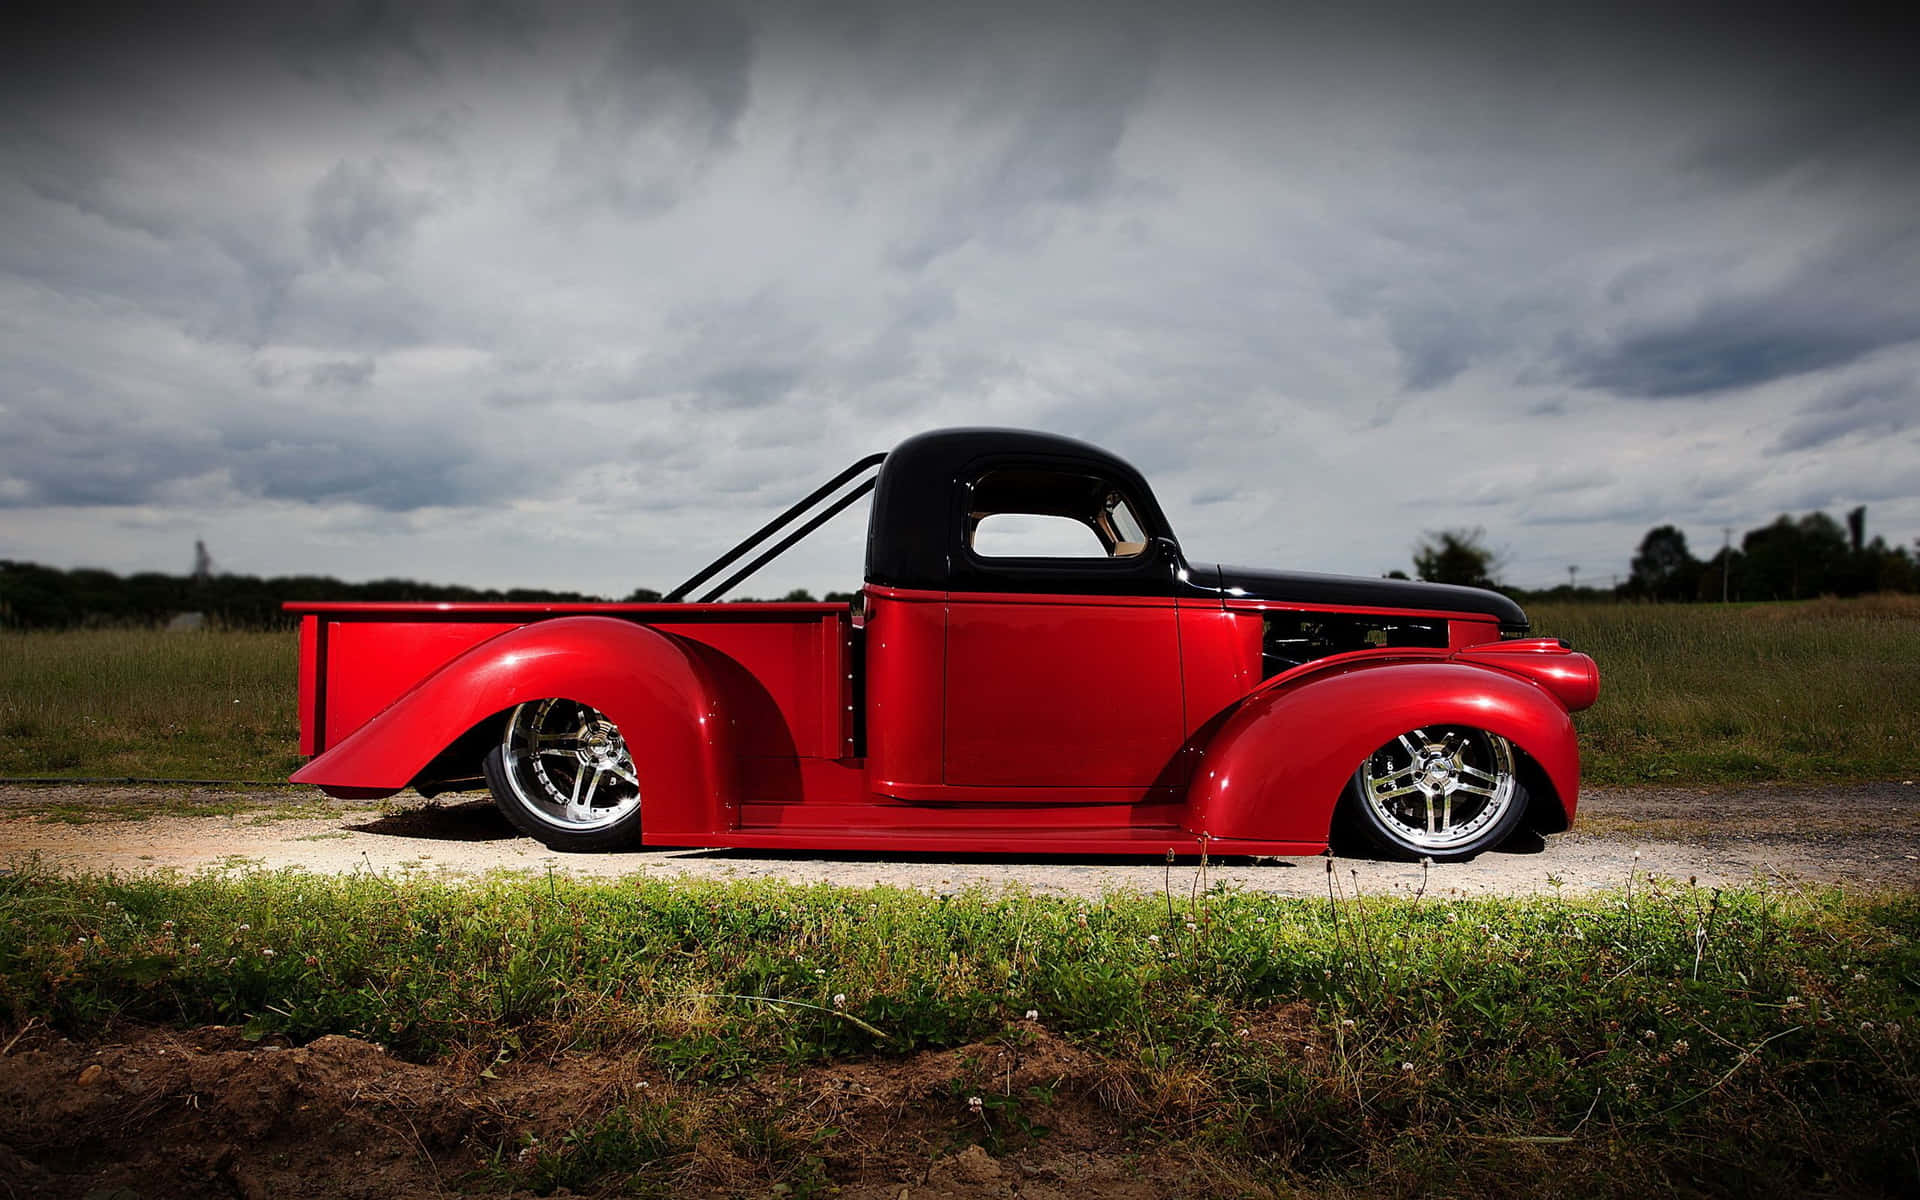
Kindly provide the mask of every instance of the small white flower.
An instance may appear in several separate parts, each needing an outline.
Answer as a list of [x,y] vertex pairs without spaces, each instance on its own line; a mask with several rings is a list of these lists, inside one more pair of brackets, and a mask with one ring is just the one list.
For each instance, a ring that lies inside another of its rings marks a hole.
[[826,971],[821,968],[816,968],[813,973],[818,977],[825,977]]
[[1853,977],[1853,982],[1858,983],[1865,983],[1868,981],[1867,976],[1863,973],[1855,973]]
[[980,1113],[983,1109],[983,1101],[981,1097],[976,1095],[969,1098],[968,1102],[968,1106],[971,1111],[975,1113]]
[[1351,1029],[1355,1027],[1355,1021],[1351,1018],[1346,1018],[1341,1021],[1341,1027],[1344,1029]]
[[115,910],[119,907],[115,901],[107,901],[105,904],[105,908],[110,911]]
[[846,995],[843,993],[837,993],[833,996],[832,1001],[834,1008],[839,1009],[844,1007],[846,1000]]
[[271,948],[266,948],[261,951],[263,957],[268,958],[272,958],[276,956],[276,952]]
[[1412,1072],[1414,1069],[1414,1064],[1411,1062],[1403,1062],[1401,1068],[1403,1072]]
[[1158,944],[1161,940],[1158,935],[1148,935],[1147,941],[1154,944]]
[[175,922],[172,920],[167,920],[163,922],[163,929],[167,930],[171,930],[175,928]]
[[1030,1009],[1025,1011],[1025,1019],[1030,1022],[1039,1020],[1039,1014],[1038,1010]]
[[250,924],[243,923],[238,926],[238,932],[245,932],[250,931],[251,927]]
[[1197,924],[1191,922],[1187,922],[1184,927],[1190,932],[1197,932]]

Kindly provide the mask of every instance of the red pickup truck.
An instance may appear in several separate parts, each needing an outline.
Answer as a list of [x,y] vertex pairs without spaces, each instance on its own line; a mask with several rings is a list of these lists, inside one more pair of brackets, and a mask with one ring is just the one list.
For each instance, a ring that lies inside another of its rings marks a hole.
[[[300,697],[302,752],[317,756],[292,778],[338,796],[377,798],[410,786],[425,794],[485,786],[515,827],[559,850],[601,850],[633,845],[1032,853],[1304,855],[1322,851],[1339,821],[1392,855],[1460,859],[1495,846],[1524,825],[1545,833],[1565,829],[1574,817],[1580,767],[1571,715],[1597,698],[1596,665],[1558,640],[1530,638],[1521,608],[1497,592],[1432,584],[1254,570],[1188,561],[1141,474],[1112,454],[1062,436],[964,428],[926,433],[853,465],[657,604],[288,604],[301,618]],[[865,583],[852,604],[711,602],[871,490]],[[693,602],[682,599],[783,532],[784,536]]]

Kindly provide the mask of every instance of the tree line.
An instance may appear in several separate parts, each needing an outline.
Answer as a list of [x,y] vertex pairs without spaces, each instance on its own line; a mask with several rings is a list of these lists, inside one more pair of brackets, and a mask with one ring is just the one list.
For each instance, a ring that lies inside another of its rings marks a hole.
[[[1848,511],[1844,527],[1825,512],[1813,511],[1798,517],[1783,513],[1769,524],[1747,531],[1736,546],[1730,540],[1705,561],[1693,555],[1684,532],[1670,523],[1648,530],[1634,553],[1628,578],[1607,589],[1569,585],[1529,592],[1499,584],[1499,555],[1487,546],[1482,528],[1429,531],[1414,547],[1415,577],[1430,581],[1497,589],[1525,598],[1611,599],[1667,602],[1796,600],[1828,595],[1845,597],[1877,592],[1913,592],[1920,589],[1920,562],[1906,546],[1890,546],[1882,536],[1865,537],[1866,507]],[[1395,570],[1388,577],[1407,577]]]
[[1648,530],[1634,556],[1628,580],[1620,586],[1623,597],[1666,601],[1791,600],[1825,595],[1852,596],[1875,592],[1914,592],[1920,579],[1915,557],[1905,546],[1889,546],[1881,536],[1865,537],[1866,507],[1858,507],[1847,513],[1845,527],[1824,512],[1814,511],[1796,518],[1783,513],[1770,524],[1745,532],[1737,549],[1725,545],[1706,561],[1693,556],[1683,532],[1671,524]]
[[[1693,555],[1683,531],[1670,523],[1649,530],[1639,544],[1626,580],[1611,588],[1563,586],[1530,592],[1499,584],[1499,555],[1487,546],[1483,529],[1429,531],[1414,547],[1414,576],[1429,581],[1499,589],[1520,597],[1659,601],[1782,600],[1920,590],[1920,566],[1908,548],[1865,536],[1865,507],[1847,513],[1844,526],[1824,512],[1780,516],[1702,560]],[[0,559],[0,628],[160,627],[184,613],[199,613],[215,627],[242,629],[290,628],[295,621],[280,606],[289,601],[570,603],[605,601],[607,596],[540,589],[483,589],[394,578],[353,584],[327,576],[171,575],[149,571],[125,576],[93,568],[66,570]],[[661,592],[641,587],[618,599],[633,604],[661,600]],[[803,588],[776,599],[805,602],[815,598]],[[850,601],[851,593],[828,592],[826,602]]]
[[[293,628],[296,618],[282,611],[282,604],[295,601],[578,603],[608,601],[609,597],[571,591],[520,588],[484,589],[393,578],[353,584],[326,576],[261,577],[231,574],[170,575],[153,571],[128,575],[90,568],[63,570],[32,563],[0,560],[0,629],[62,629],[96,627],[163,627],[184,613],[200,613],[207,625],[219,628],[257,630]],[[639,587],[618,600],[632,604],[662,600],[661,592]],[[806,589],[796,589],[776,599],[808,603],[815,599]],[[826,601],[851,601],[852,593],[828,593]]]

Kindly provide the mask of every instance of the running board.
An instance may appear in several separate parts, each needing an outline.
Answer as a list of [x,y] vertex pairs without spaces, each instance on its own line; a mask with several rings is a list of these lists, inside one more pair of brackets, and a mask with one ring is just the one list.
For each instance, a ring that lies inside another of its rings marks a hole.
[[[1307,856],[1322,853],[1326,844],[1240,839],[1205,838],[1171,826],[1058,828],[989,827],[857,829],[784,825],[779,827],[748,827],[715,835],[705,843],[712,848],[846,851],[868,853],[896,851],[933,853],[1163,856],[1169,852],[1182,857],[1219,856]],[[658,844],[643,836],[645,844]]]

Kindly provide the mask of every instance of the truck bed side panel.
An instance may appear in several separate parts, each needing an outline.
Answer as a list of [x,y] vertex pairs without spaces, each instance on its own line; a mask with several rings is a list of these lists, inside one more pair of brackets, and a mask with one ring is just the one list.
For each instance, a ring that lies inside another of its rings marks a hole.
[[842,758],[852,752],[850,619],[843,605],[581,605],[518,609],[505,605],[315,605],[301,616],[301,749],[314,755],[341,741],[446,663],[496,635],[550,617],[590,613],[632,620],[702,647],[702,657],[722,690],[735,723],[728,736],[737,754],[750,757]]

